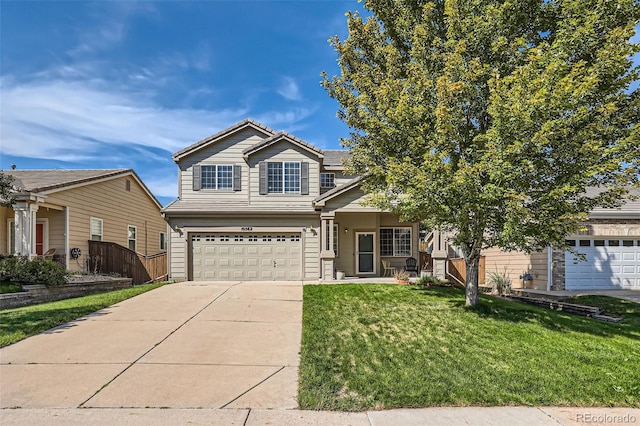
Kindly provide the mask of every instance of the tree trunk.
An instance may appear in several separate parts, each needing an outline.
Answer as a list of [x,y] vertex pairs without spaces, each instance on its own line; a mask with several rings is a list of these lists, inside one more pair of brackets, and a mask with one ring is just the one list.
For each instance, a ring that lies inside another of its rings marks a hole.
[[465,257],[466,269],[466,276],[465,289],[466,299],[465,306],[475,306],[479,303],[478,290],[478,280],[480,257],[480,253],[473,253]]

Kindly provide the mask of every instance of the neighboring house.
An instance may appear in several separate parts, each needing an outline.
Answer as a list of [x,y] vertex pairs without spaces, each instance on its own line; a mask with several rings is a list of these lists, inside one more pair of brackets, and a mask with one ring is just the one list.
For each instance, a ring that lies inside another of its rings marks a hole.
[[[592,211],[583,231],[567,237],[570,246],[574,247],[577,252],[586,255],[586,259],[582,260],[572,252],[548,249],[528,255],[521,252],[503,252],[496,248],[483,251],[487,273],[495,271],[501,273],[506,272],[511,279],[513,288],[520,288],[524,285],[521,276],[528,271],[533,279],[532,288],[546,290],[627,289],[640,290],[640,200],[629,200],[621,208],[599,208]],[[633,194],[640,195],[636,189]]]
[[408,257],[418,258],[418,223],[400,222],[396,215],[359,204],[365,194],[359,188],[360,178],[346,175],[341,161],[348,155],[345,151],[322,150],[285,132],[276,132],[252,120],[246,120],[175,153],[172,157],[179,167],[179,198],[162,209],[171,229],[169,252],[169,275],[173,280],[332,280],[336,271],[341,270],[348,276],[370,277],[382,274],[382,259],[401,269]]
[[0,207],[0,253],[15,253],[34,257],[55,250],[54,259],[65,265],[69,270],[85,270],[88,251],[88,240],[96,240],[114,242],[143,254],[154,254],[166,250],[167,238],[167,225],[160,212],[161,205],[132,169],[116,169],[112,170],[10,170],[1,172],[15,177],[13,184],[16,201],[12,208]]

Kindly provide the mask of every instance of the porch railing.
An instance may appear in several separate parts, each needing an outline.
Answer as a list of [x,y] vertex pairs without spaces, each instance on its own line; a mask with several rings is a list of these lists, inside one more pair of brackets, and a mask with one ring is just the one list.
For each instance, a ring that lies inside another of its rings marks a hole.
[[141,254],[115,243],[89,240],[89,245],[88,268],[90,272],[94,272],[106,274],[118,274],[121,276],[132,278],[134,285],[161,280],[167,277],[167,256],[166,252],[159,253],[147,256]]

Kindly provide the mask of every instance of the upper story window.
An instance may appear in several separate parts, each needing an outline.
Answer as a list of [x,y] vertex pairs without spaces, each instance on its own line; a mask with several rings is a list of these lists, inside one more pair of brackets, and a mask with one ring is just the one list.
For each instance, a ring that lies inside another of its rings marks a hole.
[[334,188],[335,186],[335,173],[321,173],[320,176],[320,187],[324,189],[327,188]]
[[300,194],[301,190],[301,162],[268,162],[268,193]]
[[159,235],[159,250],[162,251],[166,251],[167,249],[167,236],[166,232],[160,232]]
[[201,168],[201,188],[204,189],[227,190],[233,190],[233,165],[203,165]]
[[274,194],[292,194],[309,195],[309,163],[304,161],[300,162],[295,161],[289,162],[279,162],[281,161],[271,162],[264,161],[259,163],[259,192],[261,195]]
[[90,239],[96,241],[103,241],[103,220],[99,218],[90,217]]
[[193,165],[193,190],[196,191],[203,189],[208,189],[226,191],[241,191],[241,165]]

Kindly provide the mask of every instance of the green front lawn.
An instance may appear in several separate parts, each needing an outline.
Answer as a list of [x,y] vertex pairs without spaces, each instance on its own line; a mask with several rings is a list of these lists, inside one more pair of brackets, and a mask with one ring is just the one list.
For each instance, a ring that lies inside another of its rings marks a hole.
[[[409,407],[482,405],[640,406],[640,326],[632,319],[616,325],[581,317],[481,295],[481,306],[474,309],[465,308],[463,291],[456,288],[422,288],[394,285],[358,284],[305,286],[299,397],[300,407],[304,409],[346,410],[385,409],[399,407]],[[611,301],[610,310],[621,304],[626,305],[624,301]],[[640,312],[637,305],[629,312],[632,317]]]
[[0,311],[0,347],[6,346],[28,337],[42,332],[119,302],[164,285],[163,283],[145,285],[104,293],[69,299],[19,308]]

